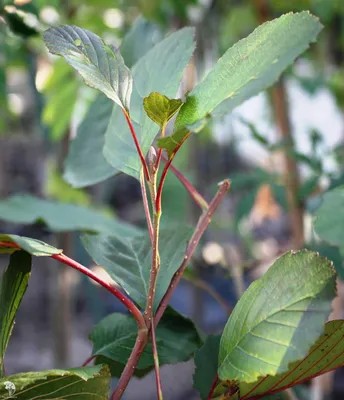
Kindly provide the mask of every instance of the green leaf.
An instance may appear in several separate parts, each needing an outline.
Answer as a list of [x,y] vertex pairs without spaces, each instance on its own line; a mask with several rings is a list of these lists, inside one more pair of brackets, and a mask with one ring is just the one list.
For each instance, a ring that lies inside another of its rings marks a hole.
[[[92,354],[98,358],[100,355],[100,361],[109,363],[110,367],[113,365],[118,366],[118,364],[124,366],[128,359],[135,342],[137,334],[137,324],[132,316],[116,313],[108,316],[101,321],[93,330],[89,336],[93,344],[93,350]],[[189,360],[202,343],[199,335],[192,321],[176,312],[170,306],[166,311],[160,322],[156,331],[156,338],[159,356],[160,365],[168,364],[172,364]],[[147,373],[154,365],[151,343],[149,343],[146,348],[141,357],[138,366],[138,374]],[[115,375],[119,374],[111,368]]]
[[324,194],[322,203],[315,213],[316,218],[314,223],[314,227],[317,234],[321,239],[332,245],[338,246],[342,255],[344,255],[344,244],[343,240],[344,228],[344,187],[342,186],[334,189]]
[[186,128],[182,127],[173,132],[174,133],[166,137],[160,138],[158,138],[157,143],[159,148],[161,148],[165,149],[167,153],[169,158],[170,158],[174,151],[182,142],[186,138],[190,131]]
[[334,268],[335,268],[339,278],[344,281],[344,274],[343,259],[337,247],[328,245],[328,244],[321,242],[323,243],[310,243],[304,246],[309,250],[314,251],[318,253],[323,257],[325,257],[334,263],[333,264]]
[[31,255],[23,251],[17,251],[10,256],[10,262],[3,274],[0,284],[0,376],[3,376],[4,370],[4,358],[7,347],[14,325],[15,316],[27,288],[31,270]]
[[283,71],[301,54],[308,48],[310,43],[314,42],[322,27],[317,18],[306,12],[295,14],[290,13],[260,26],[246,38],[241,40],[232,47],[220,58],[215,66],[197,86],[190,92],[184,105],[179,112],[176,122],[176,129],[192,125],[211,114],[215,116],[221,116],[229,113],[236,107],[251,97],[272,85]]
[[69,152],[64,164],[65,168],[63,178],[74,187],[85,187],[102,181],[116,174],[118,171],[111,166],[106,160],[103,154],[103,150],[105,134],[109,123],[113,108],[113,102],[108,99],[105,95],[100,94],[92,104],[87,113],[84,119],[77,129],[77,135],[75,139],[70,142]]
[[[103,181],[119,172],[108,163],[103,154],[103,149],[105,141],[105,133],[108,127],[114,106],[113,102],[104,95],[101,94],[94,100],[83,121],[78,128],[76,138],[71,141],[68,156],[65,163],[64,179],[75,187],[85,187]],[[147,51],[152,47],[154,43],[151,36],[144,36],[145,32],[149,33],[153,29],[151,25],[140,17],[123,40],[120,49],[126,63],[130,67],[135,64],[142,55],[143,50]],[[122,125],[117,127],[126,129],[126,122],[122,119]],[[146,28],[146,23],[152,28]]]
[[109,46],[104,43],[101,38],[89,31],[75,26],[64,25],[64,26],[50,28],[44,32],[43,37],[46,45],[51,53],[63,56],[66,62],[79,72],[87,85],[99,90],[122,108],[129,112],[130,99],[132,90],[132,78],[130,70],[127,68],[121,55],[118,49]]
[[344,343],[342,339],[344,334],[344,320],[329,321],[325,326],[325,332],[318,339],[311,348],[307,356],[300,361],[295,362],[289,365],[287,372],[273,376],[266,376],[253,383],[249,384],[241,383],[240,386],[241,400],[252,399],[261,394],[281,391],[290,386],[295,386],[306,380],[308,380],[344,365]]
[[287,371],[289,363],[303,358],[308,352],[310,347],[323,332],[325,322],[331,311],[331,303],[336,293],[335,276],[334,269],[329,261],[315,253],[306,250],[297,252],[287,252],[274,263],[263,277],[253,283],[240,299],[229,319],[222,334],[220,346],[218,375],[221,380],[231,380],[250,383],[256,381],[260,376],[273,375]]
[[[190,28],[184,28],[171,34],[155,46],[134,65],[133,70],[134,87],[131,102],[131,118],[144,155],[148,152],[159,130],[158,126],[148,117],[143,108],[143,99],[152,92],[158,92],[168,97],[175,97],[184,71],[193,53],[195,45],[193,38],[194,29]],[[128,127],[124,117],[118,107],[114,107],[105,137],[104,156],[113,167],[138,179],[141,167],[141,163]]]
[[130,68],[142,57],[155,45],[162,40],[163,36],[161,30],[158,25],[152,23],[142,17],[138,17],[128,33],[124,38],[121,44],[120,49],[122,55],[125,61],[126,65]]
[[124,222],[119,222],[113,217],[108,217],[102,212],[82,206],[45,200],[29,195],[15,195],[7,199],[0,201],[0,213],[1,219],[15,223],[24,224],[31,224],[36,222],[43,221],[47,225],[49,229],[56,232],[65,231],[75,231],[80,230],[84,231],[108,233],[116,232],[121,235],[130,235],[140,232],[137,228]]
[[170,119],[179,111],[183,103],[181,99],[171,99],[157,92],[152,92],[149,96],[144,98],[143,103],[144,108],[149,118],[161,127],[165,126]]
[[0,379],[0,398],[7,399],[25,400],[40,399],[64,399],[71,398],[74,400],[106,400],[109,398],[110,376],[107,366],[95,366],[93,367],[87,367],[64,370],[51,370],[39,372],[30,372],[13,375]]
[[193,378],[193,384],[194,388],[198,390],[200,394],[202,400],[207,400],[207,398],[217,373],[218,365],[218,357],[220,342],[220,336],[208,336],[204,344],[197,352],[195,356],[195,372]]
[[[63,250],[58,249],[43,242],[39,240],[21,236],[5,234],[0,234],[0,242],[5,242],[14,243],[27,252],[32,255],[37,256],[49,256],[62,253]],[[9,248],[4,247],[0,247],[0,254],[10,254],[18,250],[14,249],[16,248],[8,247]]]
[[[112,236],[102,235],[83,235],[82,241],[87,251],[96,263],[104,267],[109,274],[141,307],[145,306],[148,293],[151,262],[152,262],[152,251],[149,235],[145,232],[139,235],[128,237],[113,232]],[[176,228],[163,228],[160,230],[159,243],[161,264],[156,287],[154,306],[155,311],[165,293],[174,274],[179,267],[183,259],[187,242],[191,234],[191,229],[184,227]]]

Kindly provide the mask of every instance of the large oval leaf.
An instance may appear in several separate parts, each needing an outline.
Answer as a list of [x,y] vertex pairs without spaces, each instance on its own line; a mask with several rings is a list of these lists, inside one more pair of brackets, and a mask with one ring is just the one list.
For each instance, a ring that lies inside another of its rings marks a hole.
[[[128,238],[114,232],[112,236],[102,235],[84,235],[82,239],[84,245],[86,249],[96,263],[104,267],[109,274],[141,307],[145,307],[149,287],[150,269],[152,261],[151,244],[149,236],[146,232]],[[159,243],[161,264],[156,287],[154,306],[155,311],[165,293],[174,274],[179,267],[183,259],[187,242],[191,235],[192,229],[183,227],[181,228],[162,228],[160,231]]]
[[[261,25],[253,33],[230,48],[218,61],[215,66],[206,76],[189,94],[185,104],[181,109],[177,118],[175,131],[181,133],[180,129],[190,125],[190,130],[194,131],[193,125],[209,115],[220,116],[228,114],[236,107],[251,97],[270,86],[276,81],[283,70],[308,48],[310,43],[314,41],[322,27],[318,19],[307,12],[303,12],[296,14],[286,14],[279,18]],[[159,147],[171,147],[171,143],[167,141],[159,141]],[[179,133],[179,142],[182,137]]]
[[240,384],[241,400],[248,400],[252,398],[256,399],[268,393],[274,393],[299,384],[306,380],[308,380],[344,365],[344,320],[329,321],[325,326],[325,331],[311,348],[308,354],[303,360],[292,363],[286,373],[273,376],[267,376],[251,384]]
[[[92,331],[90,338],[93,343],[93,354],[99,361],[109,363],[110,367],[115,366],[115,368],[111,368],[115,375],[119,375],[115,372],[119,363],[123,368],[130,355],[137,336],[137,324],[132,316],[116,313],[110,315],[102,320]],[[201,339],[192,321],[178,313],[170,307],[168,307],[157,328],[156,333],[156,338],[159,356],[160,365],[167,364],[172,364],[189,360],[195,352],[202,345]],[[146,347],[140,359],[138,366],[138,373],[142,375],[143,371],[148,371],[154,367],[154,362],[151,344],[149,343]]]
[[51,53],[63,56],[67,63],[77,70],[84,79],[86,84],[99,90],[121,107],[129,111],[130,99],[132,88],[132,78],[130,70],[127,68],[121,55],[118,49],[109,46],[104,43],[100,37],[85,29],[70,25],[66,25],[58,27],[53,27],[44,32],[43,37],[46,45]]
[[262,278],[252,284],[239,301],[227,323],[222,336],[220,345],[218,374],[220,379],[250,383],[265,375],[274,375],[287,371],[290,363],[301,359],[307,355],[309,349],[323,331],[325,322],[331,312],[331,302],[336,293],[335,282],[335,272],[330,261],[313,252],[304,251],[286,253],[276,261]]
[[71,398],[74,400],[108,400],[110,384],[110,375],[107,367],[103,366],[78,368],[67,370],[51,370],[39,372],[30,372],[13,375],[0,379],[0,398],[5,399],[30,400],[35,399],[67,399]]

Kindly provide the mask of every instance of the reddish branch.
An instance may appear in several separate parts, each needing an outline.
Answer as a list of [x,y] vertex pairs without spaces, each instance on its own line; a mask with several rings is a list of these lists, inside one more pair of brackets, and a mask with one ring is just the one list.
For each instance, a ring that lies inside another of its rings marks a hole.
[[128,113],[125,109],[122,108],[123,113],[126,119],[128,125],[135,144],[136,149],[141,161],[141,162],[147,182],[151,181],[150,180],[149,172],[147,164],[140,145],[134,128],[130,117]]
[[219,186],[218,191],[209,205],[208,210],[204,211],[200,218],[195,230],[188,244],[182,264],[174,275],[172,279],[168,289],[163,298],[159,306],[156,314],[154,320],[155,326],[157,326],[169,303],[174,291],[180,280],[193,254],[196,249],[199,242],[203,234],[211,221],[213,215],[222,201],[228,191],[230,187],[230,180],[224,180]]
[[[174,174],[180,181],[184,186],[192,198],[201,209],[208,209],[209,205],[203,197],[188,180],[173,164],[170,164],[170,169]],[[169,160],[164,156],[162,156],[162,158],[166,164]]]
[[209,393],[207,397],[207,400],[212,400],[212,397],[218,382],[218,376],[217,373],[213,382]]
[[[126,306],[136,320],[140,328],[144,328],[146,327],[144,319],[140,311],[128,297],[115,287],[104,281],[90,270],[81,264],[61,253],[62,254],[54,254],[50,256],[50,257],[59,261],[77,270],[90,278],[102,286],[110,292]],[[20,246],[14,243],[6,242],[0,242],[0,247],[20,248]]]

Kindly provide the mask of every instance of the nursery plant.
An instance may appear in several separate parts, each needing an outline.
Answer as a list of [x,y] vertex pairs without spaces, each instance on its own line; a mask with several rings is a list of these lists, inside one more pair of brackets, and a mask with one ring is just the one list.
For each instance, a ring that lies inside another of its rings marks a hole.
[[[97,234],[86,234],[82,236],[84,246],[95,262],[105,268],[117,285],[111,285],[59,249],[34,239],[7,234],[0,235],[0,251],[11,256],[0,285],[0,397],[4,399],[62,398],[87,399],[120,399],[133,375],[141,377],[155,369],[157,398],[163,399],[163,383],[160,378],[160,365],[195,359],[194,387],[198,389],[202,399],[230,399],[289,398],[288,389],[314,377],[344,365],[343,321],[326,322],[331,311],[331,303],[336,294],[336,273],[332,262],[312,251],[302,250],[289,251],[276,260],[263,277],[250,285],[231,314],[221,336],[204,338],[194,324],[169,306],[169,302],[205,231],[230,188],[230,180],[221,181],[213,198],[209,203],[173,164],[176,155],[191,134],[197,134],[212,117],[224,115],[246,100],[275,83],[281,73],[315,40],[321,29],[318,19],[306,12],[288,14],[258,27],[253,33],[230,48],[191,92],[176,98],[182,76],[195,48],[193,28],[185,28],[172,33],[136,59],[130,53],[130,46],[139,30],[136,26],[127,36],[118,49],[107,44],[95,34],[79,27],[66,25],[51,28],[44,32],[43,39],[50,52],[61,57],[80,74],[87,85],[101,92],[90,108],[71,147],[65,167],[65,180],[80,187],[101,181],[120,172],[130,175],[140,182],[147,229],[141,229],[124,223],[102,224],[106,229]],[[114,295],[128,310],[127,314],[111,314],[95,326],[90,335],[93,346],[92,356],[80,368],[23,373],[6,377],[4,357],[16,315],[29,281],[32,256],[52,258],[86,275]],[[159,223],[164,219],[162,198],[167,173],[175,173],[201,211],[196,228]],[[40,211],[32,220],[39,218],[51,205],[42,201]],[[119,377],[114,393],[110,394],[110,377]],[[58,229],[60,220],[50,219],[50,223]],[[92,360],[95,366],[87,366]]]

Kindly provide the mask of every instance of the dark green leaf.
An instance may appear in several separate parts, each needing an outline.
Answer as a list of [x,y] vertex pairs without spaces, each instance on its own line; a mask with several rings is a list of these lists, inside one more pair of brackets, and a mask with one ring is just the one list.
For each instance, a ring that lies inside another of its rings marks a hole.
[[[194,29],[190,28],[185,28],[171,34],[155,46],[133,66],[134,88],[131,101],[131,116],[135,130],[143,152],[145,156],[151,146],[153,141],[159,130],[158,126],[148,117],[143,108],[143,99],[152,92],[156,91],[168,97],[175,97],[184,71],[193,53],[195,45],[193,38]],[[116,169],[138,178],[141,166],[139,157],[125,119],[118,107],[114,108],[106,134],[105,145],[103,151],[108,162]]]
[[193,384],[194,388],[198,390],[200,394],[202,400],[207,400],[208,394],[211,388],[217,373],[218,365],[218,358],[220,342],[220,336],[208,336],[203,346],[196,352],[195,359],[195,371],[193,379]]
[[156,123],[161,127],[165,126],[170,119],[177,113],[183,104],[182,100],[178,99],[171,99],[157,92],[152,92],[149,96],[144,98],[143,102],[144,108],[149,118]]
[[342,339],[344,334],[344,320],[329,321],[325,326],[325,331],[313,345],[309,351],[307,356],[300,361],[295,362],[289,365],[287,372],[273,376],[264,377],[253,383],[249,384],[242,383],[240,386],[241,399],[247,400],[264,393],[284,390],[287,387],[297,385],[304,381],[332,370],[340,367],[344,365],[344,343]]
[[43,221],[51,231],[71,231],[84,230],[92,232],[97,232],[108,233],[116,232],[121,235],[130,235],[140,232],[137,228],[124,222],[120,222],[113,217],[109,217],[99,211],[78,205],[54,202],[34,197],[30,195],[16,195],[0,202],[0,219],[21,224],[31,224],[38,221]]
[[31,255],[23,251],[17,251],[10,256],[10,262],[3,274],[0,284],[0,376],[3,376],[4,368],[3,362],[8,343],[11,335],[14,324],[15,316],[26,290],[31,271]]
[[[150,268],[152,261],[152,253],[149,235],[145,232],[139,235],[128,237],[113,232],[112,236],[102,235],[84,235],[82,239],[84,245],[86,249],[96,263],[104,267],[109,274],[140,306],[145,307],[149,285]],[[182,261],[186,247],[187,242],[191,234],[191,229],[183,227],[176,228],[162,228],[160,231],[159,240],[160,256],[161,264],[155,293],[154,310],[155,310],[166,291],[172,278]]]
[[339,247],[343,257],[344,253],[344,243],[343,239],[344,235],[344,187],[341,186],[324,194],[322,203],[315,213],[316,217],[314,224],[315,230],[319,237],[328,243]]
[[84,79],[86,84],[101,91],[110,99],[129,112],[130,99],[132,90],[132,78],[130,70],[127,68],[121,55],[118,49],[109,46],[104,43],[101,38],[89,31],[75,26],[64,25],[64,26],[50,28],[44,32],[43,38],[50,52],[64,57],[67,63],[77,70]]
[[315,253],[306,250],[297,252],[288,252],[278,259],[261,279],[253,283],[240,299],[229,319],[222,335],[220,345],[218,374],[221,380],[228,380],[252,383],[262,376],[279,374],[287,371],[290,363],[305,357],[312,345],[323,331],[325,322],[331,311],[331,303],[336,293],[335,272],[329,261]]
[[126,65],[130,68],[135,65],[138,60],[142,57],[155,45],[162,40],[163,36],[162,35],[161,29],[159,29],[158,25],[152,23],[142,17],[138,17],[128,33],[124,38],[121,44],[120,49],[122,55],[125,61]]
[[251,35],[235,44],[220,58],[215,66],[197,86],[190,92],[184,105],[179,112],[176,122],[176,128],[189,126],[204,118],[209,114],[220,116],[230,113],[234,108],[273,84],[286,67],[290,65],[296,58],[308,48],[310,43],[315,40],[322,27],[317,18],[306,12],[295,14],[288,14],[259,26]]
[[[93,355],[101,358],[97,362],[106,360],[110,366],[125,365],[129,357],[137,336],[137,324],[132,316],[116,313],[110,315],[101,321],[92,331],[90,338],[93,343]],[[202,343],[199,335],[192,321],[181,315],[169,307],[166,311],[159,324],[156,332],[156,336],[160,365],[167,364],[172,364],[189,360]],[[139,361],[137,373],[142,374],[147,373],[154,365],[152,350],[151,344],[148,344]],[[117,375],[121,371],[111,367],[112,372]]]
[[[21,248],[32,255],[37,256],[49,256],[62,253],[63,250],[58,249],[43,242],[42,241],[26,237],[14,235],[4,234],[0,234],[0,242],[8,242],[17,244]],[[0,254],[10,254],[17,250],[9,246],[8,248],[4,247],[0,247]]]
[[[77,135],[75,139],[71,142],[68,156],[65,165],[65,169],[64,178],[75,187],[82,187],[91,185],[103,181],[119,172],[108,163],[103,154],[103,149],[105,141],[105,133],[108,127],[114,106],[112,101],[104,95],[99,95],[92,104],[83,121],[78,128]],[[141,52],[144,48],[147,52],[154,44],[151,38],[144,37],[145,28],[142,27],[147,24],[144,19],[139,19],[143,23],[137,22],[125,37],[120,48],[122,54],[127,65],[130,67],[140,58]],[[121,120],[123,125],[118,125],[117,129],[123,128],[127,130],[125,121]],[[134,42],[138,46],[131,46]],[[128,131],[128,138],[132,140]],[[152,28],[147,29],[150,32]]]
[[109,123],[113,108],[113,102],[101,93],[92,104],[84,119],[78,128],[76,138],[71,141],[68,155],[65,162],[64,179],[75,187],[85,187],[102,181],[116,174],[117,170],[108,163],[103,155],[103,150],[105,134]]
[[39,372],[32,372],[22,373],[5,377],[0,380],[0,398],[7,399],[25,400],[42,399],[67,399],[71,398],[74,400],[108,400],[109,396],[110,380],[110,375],[107,367],[103,366],[96,366],[92,367],[87,367],[64,370],[51,370]]

